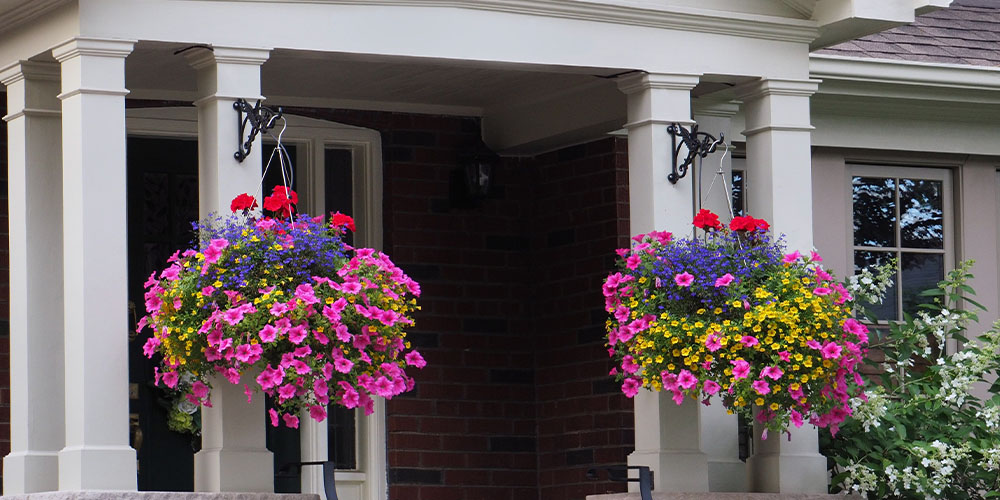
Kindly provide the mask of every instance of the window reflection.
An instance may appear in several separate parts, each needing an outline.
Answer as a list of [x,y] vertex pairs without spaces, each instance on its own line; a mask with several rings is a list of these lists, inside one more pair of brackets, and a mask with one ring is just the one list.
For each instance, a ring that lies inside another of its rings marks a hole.
[[900,246],[914,248],[933,248],[944,249],[942,203],[942,182],[938,181],[913,179],[900,179],[899,184],[900,214],[900,235],[902,242]]
[[889,178],[853,177],[853,199],[854,245],[859,246],[880,247],[895,246],[895,226],[896,220],[895,197],[895,179]]

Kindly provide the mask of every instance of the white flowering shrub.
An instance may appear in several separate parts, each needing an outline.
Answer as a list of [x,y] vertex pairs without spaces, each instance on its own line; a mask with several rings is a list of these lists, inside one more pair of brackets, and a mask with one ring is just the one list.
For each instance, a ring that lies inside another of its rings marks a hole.
[[[889,323],[887,332],[870,346],[885,353],[885,362],[873,363],[881,375],[869,379],[871,384],[863,395],[851,401],[851,415],[833,436],[821,434],[823,453],[828,457],[833,478],[831,492],[858,493],[870,499],[1000,499],[1000,383],[993,383],[985,400],[972,393],[974,384],[996,379],[1000,366],[1000,321],[973,340],[965,336],[968,324],[978,319],[973,309],[984,309],[971,298],[975,292],[965,283],[972,278],[970,261],[962,264],[933,289],[921,294],[928,299],[916,315],[904,314],[904,322]],[[880,294],[878,279],[884,270],[864,271],[851,282],[858,286],[854,293]],[[963,344],[960,352],[945,355],[942,347],[952,338]]]

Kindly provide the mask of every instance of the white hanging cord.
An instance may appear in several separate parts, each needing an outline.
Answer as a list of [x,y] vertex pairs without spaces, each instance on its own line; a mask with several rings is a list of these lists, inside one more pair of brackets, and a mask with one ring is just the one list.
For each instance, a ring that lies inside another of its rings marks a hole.
[[713,147],[721,143],[721,145],[725,147],[725,149],[720,159],[719,167],[715,175],[714,175],[708,191],[702,197],[701,203],[703,206],[714,188],[716,180],[721,179],[724,190],[724,197],[726,200],[731,218],[735,217],[735,213],[729,186],[726,180],[724,165],[725,158],[729,153],[731,147],[728,143],[717,140],[713,143]]
[[[282,185],[285,189],[286,196],[294,180],[294,172],[292,169],[292,161],[289,154],[282,141],[282,137],[287,128],[287,121],[283,115],[279,118],[282,120],[282,129],[276,137],[269,129],[266,133],[277,142],[261,175],[261,179],[257,190],[258,198],[262,200],[263,192],[263,183],[274,159],[277,156],[282,179]],[[294,216],[289,214],[290,223],[293,220]]]

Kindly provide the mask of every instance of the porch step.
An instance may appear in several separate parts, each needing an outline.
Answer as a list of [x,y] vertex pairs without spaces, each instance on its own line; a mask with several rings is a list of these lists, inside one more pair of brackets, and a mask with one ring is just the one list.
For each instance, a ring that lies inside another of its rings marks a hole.
[[[836,500],[862,500],[862,497],[855,495],[813,494],[805,493],[728,493],[716,492],[682,493],[654,492],[652,494],[653,500]],[[640,492],[594,495],[588,495],[585,500],[640,500]]]

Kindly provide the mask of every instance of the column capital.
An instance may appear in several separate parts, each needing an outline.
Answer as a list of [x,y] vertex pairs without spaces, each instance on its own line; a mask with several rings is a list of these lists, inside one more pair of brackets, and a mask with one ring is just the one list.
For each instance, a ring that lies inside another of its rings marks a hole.
[[696,116],[709,116],[721,118],[732,118],[739,112],[740,106],[738,102],[729,100],[712,100],[694,99],[692,102],[692,114]]
[[60,70],[58,64],[49,62],[19,61],[0,69],[0,84],[6,87],[23,80],[34,80],[59,81],[60,77]]
[[626,94],[631,94],[645,90],[676,90],[689,91],[699,84],[701,75],[695,74],[673,74],[657,73],[638,72],[628,74],[618,78],[617,82],[619,90]]
[[733,89],[736,95],[742,100],[752,100],[770,96],[810,97],[817,92],[821,80],[811,79],[760,79],[739,86]]
[[268,60],[272,49],[267,48],[234,47],[222,46],[212,46],[189,52],[185,57],[192,68],[199,70],[217,64],[239,64],[260,66]]
[[133,50],[136,40],[94,38],[86,37],[77,37],[67,41],[52,49],[52,55],[59,63],[72,58],[82,56],[116,57],[125,59]]

